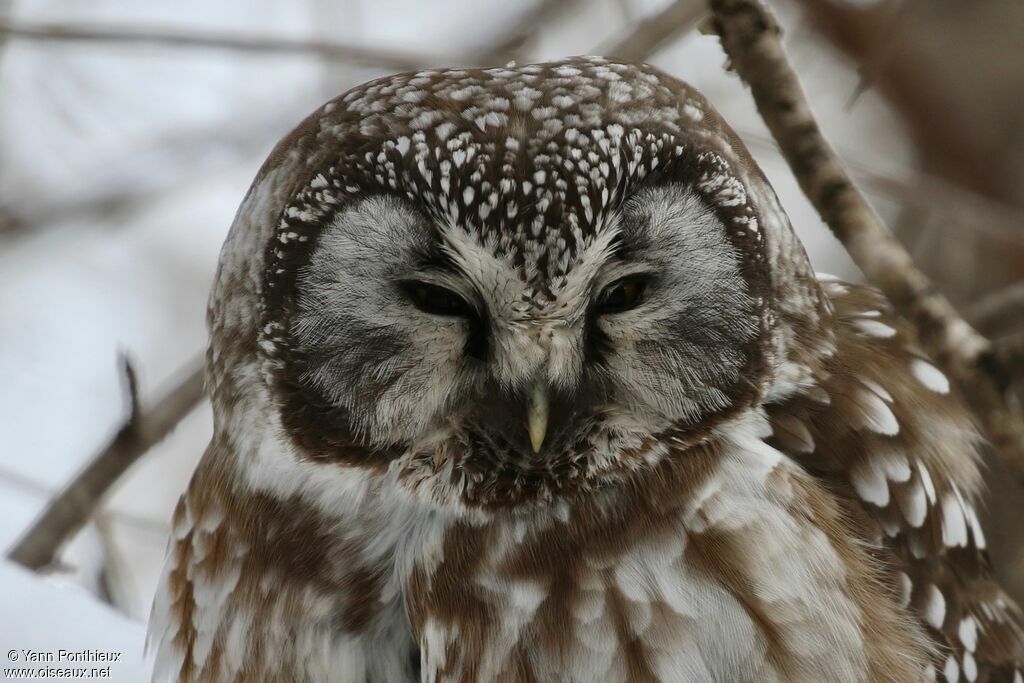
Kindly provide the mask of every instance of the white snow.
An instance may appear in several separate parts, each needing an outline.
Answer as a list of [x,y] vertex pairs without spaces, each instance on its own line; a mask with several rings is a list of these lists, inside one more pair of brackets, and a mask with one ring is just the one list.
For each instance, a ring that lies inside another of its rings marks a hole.
[[[47,667],[55,669],[110,667],[110,675],[102,679],[125,683],[139,683],[149,679],[150,664],[145,661],[143,651],[145,627],[142,623],[128,619],[98,600],[80,587],[39,576],[5,560],[0,562],[0,582],[4,597],[0,602],[0,671],[8,679],[7,669],[29,667],[37,670]],[[117,654],[118,661],[96,661],[100,652]],[[76,661],[84,650],[87,661]],[[70,680],[86,680],[88,676],[75,676]],[[46,655],[52,655],[54,661],[46,661]],[[33,658],[33,653],[45,656]]]

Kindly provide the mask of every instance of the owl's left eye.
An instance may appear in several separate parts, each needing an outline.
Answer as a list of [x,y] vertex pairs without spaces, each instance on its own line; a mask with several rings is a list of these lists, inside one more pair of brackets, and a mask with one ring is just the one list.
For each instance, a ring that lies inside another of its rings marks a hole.
[[474,309],[464,298],[449,289],[429,283],[417,281],[403,283],[403,287],[413,304],[422,311],[431,314],[452,317],[469,317],[473,315]]
[[648,281],[642,276],[629,276],[614,282],[605,288],[599,296],[596,309],[598,314],[611,314],[624,312],[635,308],[643,301]]

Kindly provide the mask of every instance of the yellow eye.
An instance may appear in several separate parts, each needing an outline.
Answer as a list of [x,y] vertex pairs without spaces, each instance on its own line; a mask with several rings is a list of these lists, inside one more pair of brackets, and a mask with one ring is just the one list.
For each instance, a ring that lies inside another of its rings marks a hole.
[[597,310],[598,314],[609,314],[623,312],[633,309],[642,302],[647,283],[643,277],[637,276],[631,276],[615,282],[605,288],[598,300]]

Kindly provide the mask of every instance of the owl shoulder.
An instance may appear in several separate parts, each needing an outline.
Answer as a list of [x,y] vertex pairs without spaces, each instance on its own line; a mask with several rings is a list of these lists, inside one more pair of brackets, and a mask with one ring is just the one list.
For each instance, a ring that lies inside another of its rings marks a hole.
[[914,329],[897,315],[881,293],[870,287],[829,279],[820,282],[835,324],[835,351],[807,376],[811,378],[790,395],[765,406],[774,432],[769,441],[834,491],[881,565],[893,566],[890,579],[901,605],[919,618],[943,652],[935,667],[940,680],[1020,680],[1024,669],[1024,619],[1019,608],[992,578],[984,534],[976,506],[983,487],[979,465],[981,440],[962,397],[955,386],[919,346]]

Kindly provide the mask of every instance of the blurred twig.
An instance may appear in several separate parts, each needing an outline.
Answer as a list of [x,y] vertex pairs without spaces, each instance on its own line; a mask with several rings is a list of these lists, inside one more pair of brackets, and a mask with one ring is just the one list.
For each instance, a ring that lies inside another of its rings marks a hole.
[[582,0],[539,0],[523,13],[493,41],[489,41],[493,46],[479,53],[477,61],[481,64],[497,64],[524,57],[524,49],[537,35],[541,28],[549,25],[581,3]]
[[[0,484],[7,487],[18,490],[33,497],[47,499],[53,498],[56,493],[47,486],[16,471],[0,464]],[[115,523],[129,527],[139,531],[161,537],[165,537],[171,529],[165,522],[159,522],[131,513],[115,510],[109,510],[104,513]]]
[[[939,215],[948,223],[970,225],[972,230],[985,233],[999,240],[1024,245],[1024,231],[1017,228],[1024,227],[1024,211],[944,179],[916,169],[878,170],[868,161],[843,153],[844,163],[858,183],[877,195]],[[779,153],[778,145],[774,139],[756,130],[736,128],[741,138],[754,150]],[[968,321],[975,324],[969,315]]]
[[599,47],[596,53],[626,61],[642,61],[648,58],[672,39],[694,28],[707,13],[707,9],[703,0],[675,0],[661,11],[637,22],[624,34],[607,45]]
[[48,506],[10,552],[10,559],[32,569],[39,569],[53,562],[62,546],[92,517],[106,492],[135,461],[166,436],[192,409],[202,398],[202,364],[198,361],[191,363],[184,378],[148,410],[140,406],[134,369],[125,359],[123,369],[129,403],[129,416],[114,438]]
[[503,34],[486,49],[466,55],[424,54],[396,48],[381,49],[308,38],[296,39],[265,35],[242,35],[146,26],[124,26],[97,24],[68,24],[56,22],[14,22],[0,19],[0,37],[42,42],[95,43],[183,48],[201,48],[263,54],[291,54],[402,71],[421,69],[428,66],[487,65],[503,62],[516,57],[522,45],[542,26],[580,2],[580,0],[541,0],[521,15]]
[[[256,112],[220,117],[215,123],[183,128],[134,144],[130,158],[126,158],[123,165],[127,168],[142,168],[154,159],[163,165],[188,170],[188,178],[193,180],[198,170],[226,163],[220,160],[267,153],[271,146],[267,141],[281,135],[294,125],[298,108],[317,101],[313,93],[295,93],[286,101]],[[63,221],[100,219],[106,228],[115,228],[126,225],[132,216],[167,190],[166,185],[146,178],[144,173],[138,172],[134,184],[117,186],[85,196],[66,199],[49,196],[36,198],[26,191],[15,194],[0,205],[0,213],[5,211],[18,218],[18,223],[0,235],[6,239],[31,237],[42,226],[60,225]]]
[[421,68],[426,65],[437,65],[465,61],[454,56],[426,55],[395,49],[381,49],[308,39],[297,39],[260,35],[245,36],[211,32],[205,33],[192,29],[178,29],[94,24],[88,25],[71,25],[57,22],[31,23],[0,20],[0,35],[9,39],[31,40],[40,42],[89,43],[153,46],[172,48],[202,48],[252,53],[305,55],[328,60],[337,60],[403,71]]
[[1024,327],[1024,280],[991,293],[983,297],[968,308],[966,315],[971,324],[983,330],[988,330],[990,335],[995,336],[1015,323],[1019,327]]
[[135,611],[133,602],[131,598],[132,592],[129,588],[130,579],[127,569],[128,564],[114,539],[114,531],[109,514],[96,514],[96,526],[103,552],[104,562],[98,578],[100,598],[123,613],[134,616]]
[[994,352],[991,342],[973,329],[916,265],[857,189],[830,145],[823,137],[781,43],[779,24],[759,0],[709,0],[715,27],[737,73],[750,86],[756,105],[806,195],[870,281],[881,288],[902,314],[915,324],[924,347],[957,381],[998,453],[1020,478],[1024,478],[1024,419],[1007,403],[1005,390],[1009,370]]
[[[420,68],[430,65],[493,65],[528,56],[522,54],[525,44],[542,29],[566,14],[583,0],[540,0],[525,11],[483,48],[460,56],[419,55],[389,51],[367,50],[320,40],[288,40],[251,36],[245,37],[128,27],[72,26],[61,24],[21,24],[0,19],[0,46],[8,38],[48,41],[135,43],[198,48],[205,47],[276,53],[305,53],[343,61],[365,61],[375,66],[402,69]],[[132,150],[132,161],[160,154],[167,156],[193,173],[213,147],[239,155],[267,147],[267,140],[278,137],[292,126],[303,108],[319,97],[290,97],[275,111],[246,112],[244,116],[229,117],[214,124],[165,135],[150,145],[136,143]],[[162,188],[142,183],[129,188],[114,188],[105,193],[56,204],[49,195],[45,202],[35,203],[23,194],[0,205],[0,237],[28,236],[40,225],[58,223],[67,219],[101,215],[106,218],[136,209]],[[238,125],[226,125],[226,120],[243,121]]]
[[[871,3],[837,2],[833,0],[798,0],[821,33],[861,65],[870,75],[871,84],[878,88],[904,119],[929,170],[982,194],[1011,203],[1019,196],[1012,173],[994,157],[985,126],[965,118],[965,109],[929,68],[926,55],[908,39],[910,25],[922,25],[920,11],[936,4],[917,0],[893,0]],[[975,64],[974,53],[964,52],[964,56],[977,70],[976,78],[999,78],[985,72],[982,64]],[[957,54],[965,47],[958,44]],[[1000,66],[1007,62],[1000,58]]]

